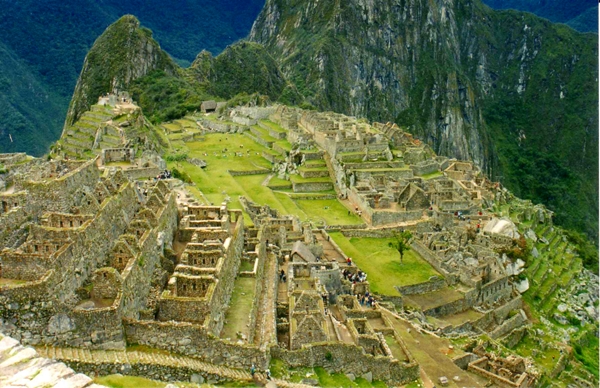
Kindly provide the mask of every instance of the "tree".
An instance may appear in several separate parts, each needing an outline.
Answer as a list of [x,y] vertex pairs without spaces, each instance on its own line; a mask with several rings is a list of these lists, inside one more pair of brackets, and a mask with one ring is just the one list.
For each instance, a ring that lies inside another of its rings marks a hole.
[[395,232],[392,234],[393,241],[389,242],[388,246],[398,251],[400,258],[401,264],[403,261],[403,254],[411,249],[409,243],[413,236],[411,232],[402,230],[403,231]]

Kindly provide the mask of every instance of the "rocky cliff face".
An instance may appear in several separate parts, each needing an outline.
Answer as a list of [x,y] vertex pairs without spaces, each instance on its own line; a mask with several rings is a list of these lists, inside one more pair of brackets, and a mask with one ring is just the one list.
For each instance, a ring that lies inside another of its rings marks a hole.
[[427,1],[352,1],[316,2],[269,1],[252,28],[251,39],[264,44],[280,59],[284,71],[317,107],[385,121],[398,121],[413,127],[414,132],[430,140],[438,152],[476,161],[480,166],[488,162],[489,146],[482,138],[482,122],[477,90],[472,81],[462,70],[463,59],[461,36],[471,33],[458,23],[454,3],[445,1],[431,7]]
[[92,104],[96,103],[99,96],[106,93],[127,90],[132,82],[155,70],[162,70],[167,74],[174,74],[179,70],[166,52],[162,51],[159,45],[152,37],[151,31],[141,27],[139,22],[134,16],[126,15],[110,26],[106,30],[96,41],[86,57],[68,110],[65,127],[73,124]]
[[[287,0],[268,0],[249,35],[251,40],[264,44],[281,65],[284,73],[311,103],[321,109],[328,109],[381,121],[394,121],[429,142],[437,153],[474,161],[491,174],[499,177],[517,193],[535,200],[544,200],[561,213],[569,208],[590,210],[594,214],[588,226],[597,229],[597,160],[597,35],[579,34],[565,26],[556,25],[532,15],[513,11],[493,11],[478,0],[349,0],[345,1]],[[551,198],[543,197],[549,192],[544,177],[535,167],[542,159],[547,164],[567,169],[556,173],[568,175],[571,186],[581,187],[585,195],[575,194],[566,202],[558,198],[561,189],[553,186]],[[525,154],[531,166],[523,166],[519,161]]]

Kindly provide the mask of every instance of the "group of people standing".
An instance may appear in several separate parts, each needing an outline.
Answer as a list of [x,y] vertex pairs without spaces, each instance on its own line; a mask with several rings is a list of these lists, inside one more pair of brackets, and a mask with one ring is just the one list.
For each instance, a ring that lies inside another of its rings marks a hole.
[[365,282],[367,278],[367,274],[360,270],[354,273],[347,269],[342,270],[342,275],[346,280],[350,281],[355,284],[355,283],[360,282]]

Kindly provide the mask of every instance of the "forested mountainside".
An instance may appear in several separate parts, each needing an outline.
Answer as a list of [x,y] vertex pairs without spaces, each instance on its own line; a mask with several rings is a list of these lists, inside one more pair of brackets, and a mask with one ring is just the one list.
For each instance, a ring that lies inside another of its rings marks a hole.
[[35,155],[40,155],[46,152],[51,142],[56,140],[60,135],[68,105],[85,57],[97,37],[112,23],[125,14],[135,13],[146,27],[151,28],[165,49],[182,65],[188,66],[202,49],[217,55],[229,44],[245,37],[265,0],[182,1],[168,2],[153,0],[146,1],[86,0],[47,0],[43,1],[21,0],[0,0],[0,45],[3,55],[0,61],[1,103],[7,113],[0,121],[0,152],[25,151]]
[[357,0],[328,2],[279,0],[268,0],[252,29],[250,39],[264,45],[280,64],[283,72],[314,107],[381,121],[394,121],[429,142],[437,153],[476,161],[493,177],[500,180],[519,196],[545,203],[556,212],[557,223],[585,231],[591,236],[598,236],[598,148],[597,35],[579,33],[564,25],[555,24],[531,14],[509,10],[494,11],[477,0],[432,2],[423,0],[385,1],[374,2]]
[[546,18],[553,22],[560,23],[564,23],[581,32],[598,32],[598,5],[596,1],[592,0],[571,0],[567,1],[561,0],[484,0],[484,3],[495,9],[515,9],[530,12],[542,17]]

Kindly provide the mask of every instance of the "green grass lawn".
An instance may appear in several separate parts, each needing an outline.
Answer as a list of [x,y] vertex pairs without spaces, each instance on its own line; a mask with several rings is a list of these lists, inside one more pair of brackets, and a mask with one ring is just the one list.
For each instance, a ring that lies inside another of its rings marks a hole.
[[279,178],[276,176],[275,176],[271,178],[268,185],[271,186],[275,187],[278,186],[291,186],[291,182],[287,180]]
[[239,270],[240,272],[253,271],[254,267],[254,261],[241,260],[240,266]]
[[247,325],[249,322],[249,315],[251,311],[255,292],[255,278],[248,278],[238,277],[235,281],[230,303],[225,316],[225,324],[221,333],[221,338],[229,338],[233,341],[237,341],[236,333],[241,332],[248,336],[250,331]]
[[259,134],[258,136],[262,138],[264,140],[268,142],[275,142],[278,140],[270,135],[268,131],[261,127],[257,125],[255,125],[251,127]]
[[332,232],[331,236],[344,252],[353,259],[354,263],[368,274],[368,279],[372,291],[384,295],[399,295],[394,286],[403,286],[425,282],[433,275],[442,276],[412,250],[405,253],[403,263],[400,263],[398,252],[388,246],[391,238],[347,238],[339,232]]
[[292,144],[288,142],[290,141],[284,140],[280,140],[275,142],[275,144],[276,144],[288,152],[290,152],[292,149]]
[[308,167],[312,167],[321,166],[326,167],[326,163],[325,160],[321,159],[317,159],[313,160],[307,160],[304,165]]
[[260,122],[269,127],[275,131],[281,133],[287,133],[287,131],[279,125],[269,120],[260,120],[262,121]]
[[427,180],[438,177],[443,176],[443,173],[440,171],[436,171],[431,173],[422,175],[421,178]]
[[362,224],[363,222],[361,218],[357,216],[352,212],[348,213],[348,209],[344,206],[336,199],[325,199],[321,200],[294,200],[298,207],[312,220],[324,220],[329,225],[349,225]]
[[[526,335],[514,349],[518,354],[524,357],[532,357],[538,366],[549,374],[555,366],[560,356],[560,352],[557,348],[548,347],[543,351],[536,340],[529,335]],[[538,351],[534,357],[533,350]]]
[[[169,168],[177,168],[185,171],[208,200],[214,204],[220,204],[228,195],[231,201],[229,206],[233,209],[242,209],[238,197],[242,195],[259,204],[267,205],[283,214],[290,214],[298,216],[302,220],[324,221],[329,225],[361,224],[363,220],[352,214],[348,217],[347,210],[337,199],[319,200],[295,200],[285,193],[278,191],[272,191],[269,187],[261,185],[269,174],[238,176],[232,176],[228,171],[244,171],[260,169],[270,170],[271,164],[265,159],[261,155],[267,148],[240,134],[208,134],[204,141],[186,143],[189,150],[189,157],[204,159],[207,163],[207,167],[203,169],[197,167],[187,162],[169,162]],[[287,181],[274,177],[269,181],[270,185],[291,184]],[[305,179],[295,176],[300,181],[328,181],[328,178],[317,178]],[[243,152],[245,156],[239,157],[232,156],[232,152]],[[226,158],[222,152],[224,148],[228,149]]]
[[282,360],[273,358],[272,357],[269,368],[274,378],[281,378],[288,375],[289,381],[300,383],[302,379],[306,378],[317,379],[320,387],[363,387],[365,388],[370,387],[385,388],[388,386],[381,381],[375,380],[371,383],[364,379],[359,377],[352,381],[344,373],[339,373],[329,374],[323,367],[309,368],[304,367],[298,368],[288,368]]

